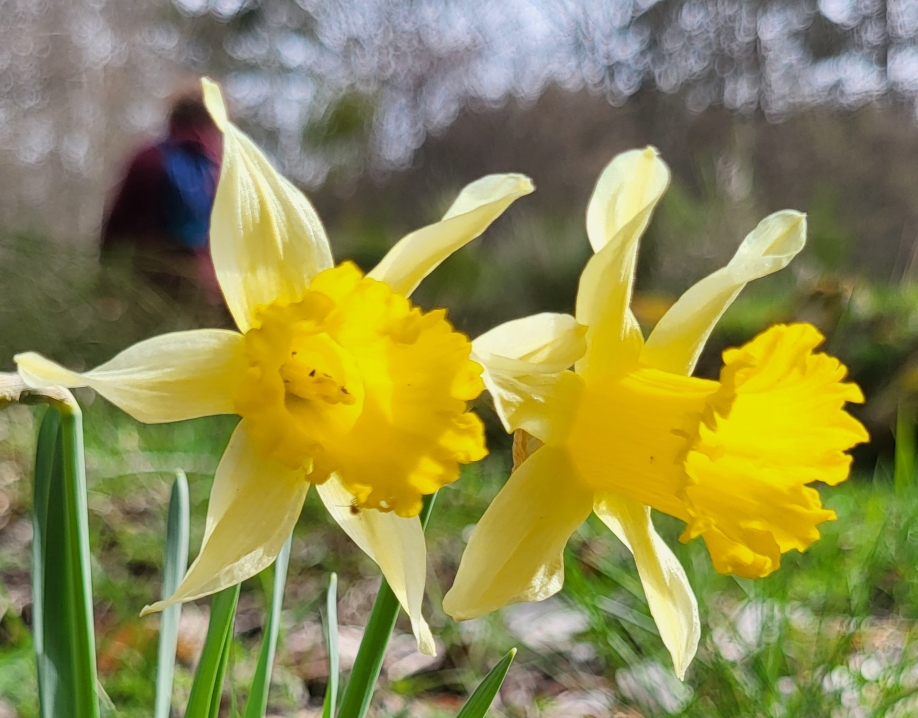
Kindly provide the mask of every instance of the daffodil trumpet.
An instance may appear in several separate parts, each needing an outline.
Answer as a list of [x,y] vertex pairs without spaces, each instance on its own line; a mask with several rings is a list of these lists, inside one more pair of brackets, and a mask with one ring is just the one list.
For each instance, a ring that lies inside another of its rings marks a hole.
[[617,156],[602,173],[587,209],[587,233],[594,252],[581,275],[575,315],[541,314],[503,324],[473,341],[473,355],[484,367],[486,384],[506,430],[515,433],[513,473],[472,533],[444,607],[454,619],[471,619],[516,601],[539,601],[560,590],[563,580],[563,549],[570,536],[593,511],[633,554],[651,611],[681,679],[696,652],[700,629],[697,604],[681,564],[653,528],[651,507],[685,521],[683,541],[702,536],[717,570],[746,577],[764,576],[778,568],[782,552],[803,550],[819,537],[818,523],[834,518],[810,483],[836,484],[847,479],[851,460],[846,450],[869,439],[862,425],[843,410],[845,403],[864,401],[858,386],[843,381],[847,371],[836,359],[815,351],[823,338],[811,324],[773,326],[744,346],[726,351],[719,382],[690,376],[715,323],[748,282],[784,268],[805,245],[806,216],[789,210],[766,217],[744,240],[729,263],[688,290],[659,321],[646,341],[630,308],[639,239],[669,182],[669,170],[651,147]]
[[238,414],[241,418],[215,473],[201,551],[174,594],[145,612],[208,595],[258,573],[274,560],[293,528],[311,483],[340,527],[375,561],[411,620],[421,650],[432,654],[435,645],[421,613],[426,571],[426,549],[418,515],[423,498],[459,477],[459,466],[486,455],[482,422],[466,407],[483,389],[480,366],[470,359],[471,343],[448,323],[444,309],[423,312],[408,300],[420,281],[452,253],[482,233],[513,202],[534,189],[527,177],[511,174],[487,176],[465,187],[440,221],[405,236],[367,276],[349,262],[335,266],[323,226],[309,201],[276,171],[252,141],[229,121],[219,86],[203,80],[205,104],[224,137],[224,155],[211,221],[211,249],[218,280],[239,331],[199,330],[162,335],[133,345],[99,368],[83,373],[72,372],[33,352],[16,356],[20,376],[30,387],[90,387],[140,421],[158,423],[219,414]]

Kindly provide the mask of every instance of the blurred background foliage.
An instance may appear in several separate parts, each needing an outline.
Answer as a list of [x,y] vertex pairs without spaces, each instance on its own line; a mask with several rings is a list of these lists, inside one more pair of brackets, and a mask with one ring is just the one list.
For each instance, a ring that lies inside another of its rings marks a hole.
[[[501,711],[510,716],[911,716],[918,675],[913,622],[917,619],[914,454],[903,450],[918,406],[918,3],[913,0],[505,0],[354,0],[155,0],[141,5],[90,0],[0,0],[0,370],[11,370],[13,353],[33,348],[75,367],[89,367],[142,338],[167,331],[226,322],[225,315],[146,284],[131,273],[129,256],[99,263],[98,237],[104,206],[132,148],[161,132],[169,96],[188,79],[206,73],[224,84],[236,120],[316,202],[337,256],[370,268],[401,235],[440,216],[463,185],[489,172],[524,171],[538,186],[480,239],[448,260],[415,295],[424,306],[447,306],[457,327],[473,335],[507,319],[538,311],[570,311],[588,249],[582,217],[602,166],[621,150],[653,143],[673,169],[673,180],[642,245],[635,310],[646,330],[692,282],[723,265],[745,234],[767,213],[790,206],[809,214],[809,245],[788,270],[750,286],[721,322],[698,369],[716,376],[721,349],[747,340],[771,321],[815,322],[869,398],[858,412],[875,440],[857,453],[855,479],[824,496],[841,517],[814,548],[765,581],[752,584],[716,576],[702,547],[677,545],[678,526],[660,520],[690,571],[706,621],[701,652],[685,687],[673,682],[630,562],[611,536],[588,523],[568,549],[569,580],[563,599],[456,627],[437,611],[469,529],[508,472],[507,444],[485,399],[477,407],[489,423],[493,456],[446,492],[432,523],[431,607],[442,650],[437,664],[421,664],[402,638],[394,644],[378,715],[445,715],[511,643],[525,646],[502,694]],[[145,715],[155,648],[137,612],[156,592],[158,550],[171,471],[181,465],[191,478],[198,546],[210,477],[232,427],[230,420],[188,422],[172,427],[142,427],[85,393],[101,679],[123,716]],[[309,498],[294,544],[285,632],[272,707],[279,715],[311,715],[324,688],[317,605],[328,570],[341,575],[343,622],[362,626],[375,588],[374,571]],[[31,413],[22,410],[0,417],[0,717],[35,715],[28,630],[28,483],[34,430]],[[247,589],[242,597],[234,672],[251,671],[260,595]],[[187,611],[179,689],[187,691],[206,605]],[[898,468],[893,438],[899,417]],[[547,633],[531,637],[536,621]]]

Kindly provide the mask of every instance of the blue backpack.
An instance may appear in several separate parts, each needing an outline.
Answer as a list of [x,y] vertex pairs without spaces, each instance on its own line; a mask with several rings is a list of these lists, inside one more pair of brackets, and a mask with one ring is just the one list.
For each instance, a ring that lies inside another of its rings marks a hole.
[[217,165],[213,160],[187,146],[167,142],[159,144],[167,180],[163,196],[163,214],[167,233],[183,248],[194,251],[207,245],[211,210],[213,205],[216,189]]

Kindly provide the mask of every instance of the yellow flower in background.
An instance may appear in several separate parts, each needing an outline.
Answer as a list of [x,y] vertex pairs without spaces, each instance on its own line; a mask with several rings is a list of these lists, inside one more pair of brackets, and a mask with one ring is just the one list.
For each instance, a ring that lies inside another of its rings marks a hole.
[[703,536],[717,571],[749,577],[765,576],[779,566],[781,552],[805,548],[820,537],[816,525],[833,517],[810,482],[839,483],[847,478],[851,459],[844,451],[869,438],[863,427],[843,410],[845,402],[864,401],[857,386],[842,381],[847,371],[836,359],[814,352],[823,337],[807,323],[772,327],[741,348],[726,351],[719,382],[689,376],[716,322],[748,282],[784,268],[805,244],[806,216],[792,211],[777,212],[764,220],[747,236],[729,263],[688,290],[661,318],[646,342],[630,308],[639,239],[669,181],[669,170],[652,148],[619,154],[602,173],[587,210],[587,231],[594,253],[581,275],[575,317],[543,313],[503,324],[473,341],[473,355],[485,368],[484,378],[506,430],[515,433],[515,470],[472,534],[443,609],[457,620],[471,619],[516,601],[539,601],[559,591],[563,582],[563,547],[592,510],[633,553],[651,611],[681,679],[696,652],[700,629],[697,604],[681,565],[652,527],[651,507],[677,517],[688,524],[681,540]]
[[482,233],[514,201],[534,189],[526,177],[512,174],[487,176],[465,187],[441,221],[406,235],[366,277],[350,262],[335,267],[324,229],[310,202],[275,170],[250,139],[229,122],[219,86],[203,80],[205,103],[224,136],[223,163],[212,215],[211,251],[223,295],[240,331],[202,330],[166,334],[134,345],[100,367],[80,375],[31,352],[15,357],[22,377],[29,386],[89,386],[140,421],[156,424],[217,414],[237,414],[242,417],[216,470],[201,550],[173,597],[145,609],[145,613],[210,594],[258,573],[274,560],[298,519],[309,485],[314,483],[328,510],[353,540],[376,562],[409,616],[422,652],[433,653],[433,639],[420,611],[426,576],[426,548],[418,515],[423,497],[458,478],[460,465],[485,456],[483,425],[466,407],[483,389],[480,366],[471,360],[469,339],[453,330],[442,309],[424,313],[407,299],[423,278],[452,253]]

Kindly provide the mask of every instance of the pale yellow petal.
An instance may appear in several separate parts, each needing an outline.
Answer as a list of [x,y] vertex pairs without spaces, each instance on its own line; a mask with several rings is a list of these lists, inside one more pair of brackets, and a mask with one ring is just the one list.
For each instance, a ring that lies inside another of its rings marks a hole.
[[537,365],[542,373],[557,372],[569,368],[584,354],[586,347],[584,336],[587,328],[579,324],[569,314],[542,313],[504,323],[483,334],[473,341],[473,352],[479,356],[496,355]]
[[76,387],[89,386],[117,406],[138,420],[148,423],[169,422],[210,415],[235,413],[233,402],[235,391],[244,374],[243,337],[236,332],[221,330],[195,330],[161,335],[138,343],[125,350],[103,365],[84,373],[73,372],[35,353],[24,353],[14,357],[25,383],[36,388],[55,386]]
[[515,602],[543,600],[559,591],[563,583],[563,550],[569,538],[590,514],[593,502],[593,492],[581,485],[563,452],[551,447],[543,447],[534,452],[511,476],[476,526],[461,560],[454,584],[444,599],[444,611],[457,620],[466,620],[483,615]]
[[598,252],[617,236],[620,230],[640,215],[642,223],[633,230],[640,236],[646,227],[650,215],[644,211],[646,207],[655,205],[668,186],[670,177],[669,169],[659,157],[655,148],[647,147],[641,150],[631,150],[618,155],[604,169],[596,185],[588,205],[586,220],[587,233],[594,252]]
[[682,679],[696,652],[700,636],[700,624],[697,602],[684,570],[676,557],[654,529],[650,509],[633,500],[609,494],[597,495],[594,509],[597,515],[633,553],[648,603],[664,644],[671,654],[676,674]]
[[473,356],[485,369],[482,375],[493,402],[496,411],[508,434],[520,428],[547,444],[559,444],[564,441],[572,424],[582,395],[583,379],[573,372],[543,373],[531,370],[535,365],[494,356],[485,359]]
[[387,283],[398,293],[409,296],[425,277],[454,252],[483,233],[515,200],[532,192],[534,188],[529,178],[517,174],[488,175],[466,186],[441,220],[409,234],[397,242],[368,276]]
[[649,337],[641,355],[641,361],[648,366],[675,373],[687,375],[691,374],[708,338],[717,322],[748,282],[775,272],[785,267],[804,247],[806,239],[806,215],[795,211],[785,210],[766,217],[744,240],[734,256],[726,266],[703,279],[686,291],[661,319]]
[[317,486],[321,499],[335,520],[361,549],[378,564],[383,575],[409,617],[421,653],[435,656],[435,645],[429,627],[421,614],[426,578],[426,544],[419,517],[403,518],[392,512],[383,512],[373,509],[354,510],[352,505],[353,497],[334,474],[329,480]]
[[211,492],[202,547],[175,593],[167,599],[144,608],[143,614],[161,610],[173,604],[192,600],[217,592],[257,574],[273,562],[295,526],[309,487],[304,470],[291,470],[274,460],[261,455],[250,438],[244,420],[236,428],[218,467]]
[[278,173],[254,143],[228,120],[225,106],[218,85],[205,79],[202,83],[208,111],[223,132],[223,161],[211,218],[211,251],[218,279],[228,306],[239,328],[244,332],[250,327],[254,309],[259,305],[278,300],[292,302],[301,300],[315,274],[332,266],[332,256],[323,226],[313,207],[303,194]]
[[[623,242],[611,242],[590,258],[581,275],[576,302],[576,320],[589,328],[586,335],[587,351],[576,365],[577,371],[584,374],[636,363],[643,346],[643,335],[630,307],[639,234],[633,233]],[[623,234],[643,223],[636,221],[622,230]]]
[[669,182],[669,171],[653,148],[621,154],[607,167],[597,184],[587,212],[588,235],[596,253],[588,262],[581,276],[576,303],[576,318],[579,323],[588,326],[586,355],[577,363],[577,372],[590,373],[636,362],[643,344],[640,328],[630,308],[639,242],[657,203],[662,196]]
[[509,433],[521,428],[547,443],[560,436],[567,422],[558,420],[570,413],[562,411],[565,406],[572,411],[578,388],[572,385],[572,376],[565,377],[564,373],[582,356],[586,346],[584,338],[586,328],[578,324],[571,315],[545,313],[507,322],[478,337],[473,343],[473,358],[485,368],[483,376],[501,421]]

